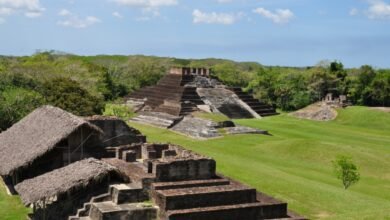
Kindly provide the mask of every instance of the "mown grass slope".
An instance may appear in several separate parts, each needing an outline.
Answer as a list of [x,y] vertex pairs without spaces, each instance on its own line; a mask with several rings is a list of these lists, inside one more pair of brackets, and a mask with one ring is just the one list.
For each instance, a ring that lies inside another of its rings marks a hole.
[[[196,140],[165,130],[133,123],[131,125],[139,129],[148,136],[148,140],[154,142],[169,142],[179,144],[200,153],[214,157],[218,163],[218,171],[230,176],[289,203],[289,208],[312,219],[390,219],[390,114],[363,107],[352,107],[339,111],[339,117],[333,122],[317,122],[299,119],[284,115],[266,118],[259,120],[238,120],[234,122],[244,125],[269,130],[272,136],[256,135],[239,135],[204,141]],[[344,191],[341,182],[334,177],[332,163],[336,156],[341,154],[351,156],[359,167],[361,172],[361,182]],[[14,220],[23,219],[27,211],[16,197],[8,197],[1,188],[0,193],[0,219],[10,219]]]
[[[137,124],[131,124],[147,135],[149,141],[176,143],[203,154],[214,157],[217,161],[218,171],[224,174],[240,180],[262,191],[288,202],[291,209],[313,219],[390,219],[390,114],[362,107],[351,107],[344,110],[340,110],[338,119],[331,122],[317,122],[299,119],[284,115],[256,120],[235,120],[238,124],[269,130],[272,136],[256,135],[247,135],[227,136],[223,138],[205,141],[198,141],[164,130]],[[332,162],[339,155],[350,155],[361,170],[361,181],[349,189],[344,190],[340,181],[334,177]]]
[[0,179],[0,219],[3,220],[25,220],[27,215],[29,211],[29,209],[25,208],[22,204],[18,196],[10,196],[7,194],[2,181]]

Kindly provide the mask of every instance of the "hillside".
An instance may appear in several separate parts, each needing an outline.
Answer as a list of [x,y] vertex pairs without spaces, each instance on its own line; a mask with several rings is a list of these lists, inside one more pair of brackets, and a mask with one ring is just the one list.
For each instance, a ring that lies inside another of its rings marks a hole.
[[[313,219],[390,219],[390,193],[389,189],[390,179],[388,172],[390,168],[390,114],[362,107],[351,107],[339,112],[339,116],[335,121],[327,122],[320,122],[298,119],[285,115],[267,118],[260,120],[239,120],[235,122],[244,125],[269,130],[273,136],[258,136],[252,135],[230,136],[219,139],[204,141],[195,141],[168,131],[136,124],[130,124],[139,129],[148,136],[149,141],[178,143],[185,146],[192,150],[214,157],[219,164],[218,171],[231,176],[289,203],[291,209],[296,211]],[[352,156],[361,171],[361,181],[346,191],[334,176],[331,161],[340,154]]]

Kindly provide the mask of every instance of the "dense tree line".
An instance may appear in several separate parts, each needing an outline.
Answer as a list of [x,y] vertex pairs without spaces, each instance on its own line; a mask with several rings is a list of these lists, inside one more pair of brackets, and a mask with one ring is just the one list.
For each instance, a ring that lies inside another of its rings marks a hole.
[[390,106],[390,70],[386,69],[375,69],[370,66],[365,65],[357,69],[345,69],[341,62],[335,61],[333,62],[323,62],[315,67],[301,68],[275,67],[263,67],[249,68],[245,70],[240,70],[233,65],[225,64],[216,65],[213,69],[213,74],[228,85],[244,87],[247,91],[251,92],[258,98],[278,108],[288,111],[299,109],[324,98],[327,93],[332,93],[336,96],[341,95],[346,95],[352,104],[372,106]]
[[390,106],[390,70],[374,69],[368,65],[357,69],[345,69],[341,62],[323,62],[314,67],[302,68],[276,67],[268,67],[252,62],[236,62],[219,59],[205,59],[199,60],[144,56],[78,56],[52,51],[21,57],[0,57],[0,131],[9,127],[37,107],[46,104],[54,105],[78,115],[84,115],[101,114],[106,103],[111,103],[142,87],[155,84],[167,71],[172,66],[210,67],[213,75],[228,85],[239,86],[252,93],[258,98],[276,107],[286,110],[296,110],[321,99],[330,91],[336,95],[346,94],[352,103],[360,105],[369,105]]
[[113,101],[127,95],[132,91],[144,86],[155,84],[166,71],[168,64],[164,64],[157,60],[150,58],[136,58],[131,59],[126,57],[107,56],[85,57],[63,54],[59,54],[55,52],[43,52],[27,57],[0,57],[0,131],[4,130],[22,118],[34,109],[42,105],[47,104],[56,106],[81,116],[97,114],[101,114],[104,109],[105,103]]

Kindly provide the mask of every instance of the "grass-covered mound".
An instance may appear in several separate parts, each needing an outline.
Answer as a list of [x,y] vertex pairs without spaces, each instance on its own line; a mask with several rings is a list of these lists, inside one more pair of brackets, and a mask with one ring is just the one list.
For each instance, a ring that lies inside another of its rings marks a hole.
[[[274,136],[254,135],[244,135],[228,136],[219,139],[203,141],[198,141],[164,130],[136,124],[131,124],[147,135],[149,141],[170,142],[183,145],[188,148],[215,158],[218,163],[218,171],[251,185],[262,191],[288,202],[290,208],[312,219],[385,219],[390,218],[390,178],[389,174],[390,166],[390,114],[363,107],[351,107],[339,111],[339,116],[335,121],[327,122],[320,122],[298,119],[287,115],[265,118],[261,120],[251,119],[234,121],[239,124],[267,130]],[[338,155],[350,155],[361,170],[361,181],[345,191],[341,182],[334,176],[332,162]]]

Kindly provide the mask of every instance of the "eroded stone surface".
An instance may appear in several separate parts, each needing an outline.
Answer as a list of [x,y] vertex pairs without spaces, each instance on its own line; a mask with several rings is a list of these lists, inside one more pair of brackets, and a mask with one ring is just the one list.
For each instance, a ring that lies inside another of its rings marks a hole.
[[218,131],[215,127],[217,126],[217,123],[208,120],[192,117],[185,117],[185,118],[173,127],[172,130],[197,138],[210,138],[217,137],[221,136]]
[[226,132],[226,133],[231,134],[268,134],[268,132],[263,130],[247,127],[241,126],[237,126],[235,127],[228,127],[224,128]]
[[327,121],[334,120],[337,116],[337,111],[331,106],[321,102],[320,102],[308,106],[302,109],[292,113],[290,114],[292,115],[299,118],[312,120],[321,121]]

